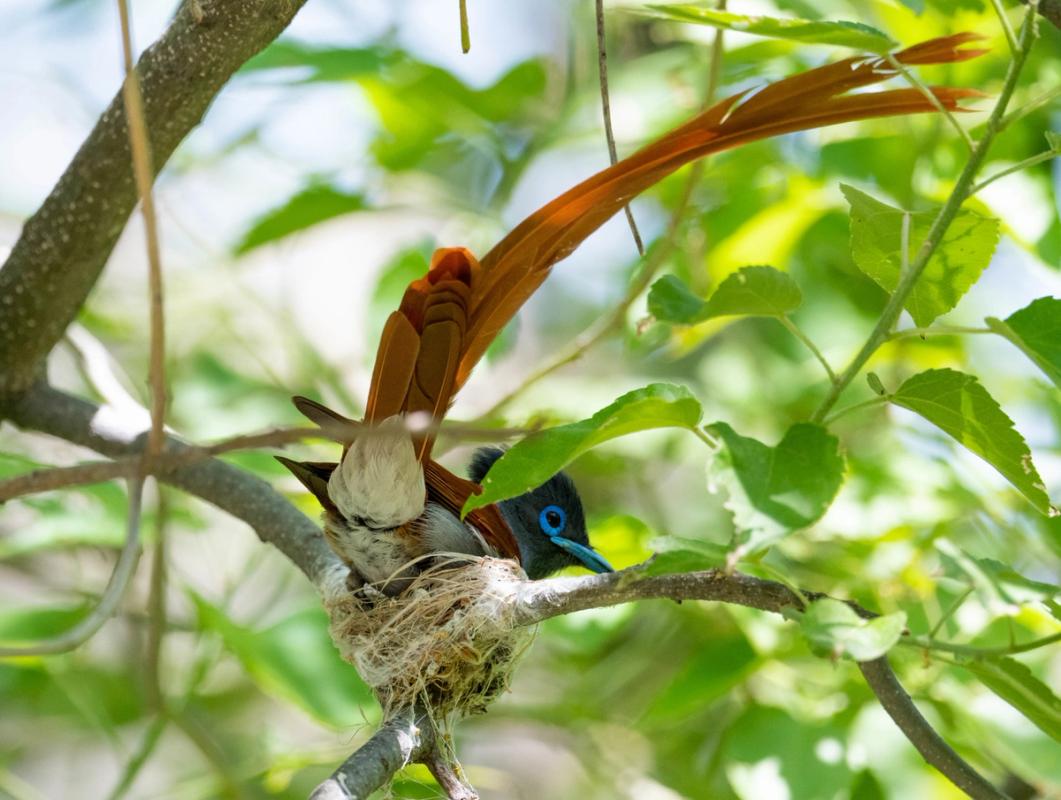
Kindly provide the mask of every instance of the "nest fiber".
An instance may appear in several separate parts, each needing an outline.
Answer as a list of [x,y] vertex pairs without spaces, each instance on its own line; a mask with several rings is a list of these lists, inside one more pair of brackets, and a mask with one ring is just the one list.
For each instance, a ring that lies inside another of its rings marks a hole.
[[514,561],[489,558],[446,562],[423,572],[397,597],[346,591],[325,592],[324,603],[331,620],[330,633],[343,658],[356,667],[362,679],[372,687],[386,714],[421,703],[438,717],[479,713],[507,687],[513,668],[533,637],[533,628],[515,625],[513,598],[516,590],[525,576]]

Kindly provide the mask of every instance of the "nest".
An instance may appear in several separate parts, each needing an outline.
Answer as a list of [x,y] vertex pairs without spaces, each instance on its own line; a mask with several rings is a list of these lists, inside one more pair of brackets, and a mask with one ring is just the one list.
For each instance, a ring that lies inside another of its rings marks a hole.
[[415,577],[406,589],[393,598],[376,591],[324,591],[324,605],[329,614],[331,636],[343,658],[354,666],[379,699],[385,718],[401,709],[420,704],[441,724],[452,717],[483,712],[492,700],[507,689],[514,666],[533,638],[534,628],[516,625],[512,597],[525,575],[514,561],[489,558],[457,558],[431,567]]

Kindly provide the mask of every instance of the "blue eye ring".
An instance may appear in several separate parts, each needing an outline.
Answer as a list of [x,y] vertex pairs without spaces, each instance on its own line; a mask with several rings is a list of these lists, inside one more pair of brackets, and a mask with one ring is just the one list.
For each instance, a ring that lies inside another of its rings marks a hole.
[[549,536],[557,536],[562,532],[566,525],[566,514],[563,509],[556,505],[551,504],[543,508],[539,515],[539,526],[544,533]]

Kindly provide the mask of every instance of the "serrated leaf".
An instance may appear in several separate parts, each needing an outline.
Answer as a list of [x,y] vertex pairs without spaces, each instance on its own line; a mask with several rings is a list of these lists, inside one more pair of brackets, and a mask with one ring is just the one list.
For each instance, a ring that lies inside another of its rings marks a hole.
[[704,300],[694,294],[681,279],[673,275],[666,275],[652,283],[647,300],[649,311],[658,321],[683,324],[691,324],[697,322],[705,304]]
[[577,457],[603,442],[632,433],[652,429],[670,427],[693,429],[698,425],[702,414],[700,403],[685,387],[658,383],[627,393],[588,419],[531,434],[508,450],[493,465],[483,480],[483,494],[470,496],[461,513],[525,493],[541,485]]
[[725,566],[730,551],[726,546],[700,540],[668,536],[657,538],[648,544],[655,554],[643,568],[644,574],[649,576],[699,571],[717,568]]
[[750,266],[742,268],[726,277],[707,301],[701,300],[676,276],[666,276],[655,283],[650,291],[648,301],[650,313],[661,321],[690,324],[720,317],[739,315],[781,317],[799,307],[802,302],[802,294],[796,282],[787,274],[768,266]]
[[252,224],[235,248],[235,254],[242,254],[261,246],[341,215],[365,210],[370,207],[360,193],[349,193],[328,184],[316,184],[301,190],[282,205],[265,213]]
[[732,512],[737,531],[734,543],[748,551],[758,550],[818,520],[827,510],[843,481],[844,461],[839,451],[839,441],[822,427],[811,423],[799,423],[790,428],[776,447],[770,447],[754,439],[737,434],[727,423],[718,422],[707,429],[724,444],[709,467],[709,484],[723,488],[728,493],[726,508]]
[[920,373],[906,380],[890,398],[891,402],[917,413],[993,466],[1041,512],[1053,515],[1058,512],[1051,505],[1042,481],[1032,461],[1031,453],[1024,439],[1015,429],[1012,421],[974,376],[948,369],[935,369]]
[[815,21],[800,19],[741,15],[690,4],[648,5],[642,12],[655,16],[763,36],[816,44],[838,45],[882,54],[887,52],[897,44],[881,31],[865,24],[842,21]]
[[[904,306],[919,326],[927,326],[939,316],[954,308],[971,286],[975,284],[990,261],[999,239],[999,222],[967,210],[958,212],[907,299]],[[904,216],[909,216],[908,245],[908,263],[912,263],[921,247],[936,216],[933,212],[904,212],[848,185],[840,186],[851,207],[851,253],[858,268],[888,292],[893,292],[899,284],[902,269],[901,248]]]
[[1036,678],[1028,667],[1019,661],[1008,657],[994,659],[962,660],[958,663],[976,676],[988,688],[1019,711],[1044,732],[1057,741],[1061,741],[1061,700],[1055,696],[1048,686]]
[[1061,299],[1047,296],[1035,300],[1026,307],[1015,312],[1003,321],[989,316],[985,321],[991,329],[1009,340],[1030,358],[1057,386],[1061,389]]
[[355,669],[341,659],[330,638],[327,617],[321,609],[311,609],[296,613],[270,627],[257,631],[235,623],[220,609],[197,595],[192,595],[203,627],[219,634],[226,648],[238,658],[248,673],[263,690],[297,705],[317,719],[336,728],[345,728],[362,722],[373,703],[371,692],[359,678]]
[[862,618],[847,604],[831,598],[825,598],[811,603],[799,618],[802,633],[815,653],[830,657],[845,657],[858,661],[873,660],[885,654],[900,639],[906,624],[906,614],[900,611],[871,619]]

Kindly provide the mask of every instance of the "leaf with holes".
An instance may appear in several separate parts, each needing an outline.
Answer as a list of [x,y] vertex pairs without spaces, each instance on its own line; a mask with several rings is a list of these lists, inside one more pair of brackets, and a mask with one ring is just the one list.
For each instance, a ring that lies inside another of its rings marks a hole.
[[[971,286],[975,284],[990,261],[999,240],[999,222],[964,209],[957,214],[903,305],[919,326],[927,326],[939,316],[953,309]],[[936,217],[934,212],[909,213],[884,203],[848,185],[841,185],[842,190],[850,205],[851,253],[858,268],[888,292],[893,292],[900,282],[902,267],[902,245],[904,217],[909,217],[907,236],[909,264],[915,259]]]
[[671,384],[652,384],[643,388],[627,393],[588,419],[531,434],[504,453],[492,466],[483,480],[483,492],[468,499],[462,511],[462,515],[474,509],[525,493],[541,485],[573,460],[599,444],[618,437],[645,430],[670,427],[693,429],[698,425],[702,414],[700,403],[686,388]]
[[974,376],[948,369],[935,369],[917,374],[905,381],[890,399],[894,403],[917,413],[993,466],[1039,510],[1052,516],[1058,513],[1051,505],[1043,483],[1033,463],[1031,454],[1025,440],[1015,429],[1012,421]]
[[985,321],[992,330],[1009,340],[1040,368],[1057,386],[1061,389],[1061,299],[1047,296],[1035,300],[1027,306],[1015,312],[1004,320],[988,317]]
[[808,526],[818,520],[827,510],[843,481],[844,461],[839,449],[839,441],[822,427],[811,423],[799,423],[790,428],[776,447],[739,435],[727,423],[717,422],[707,429],[724,444],[709,467],[709,483],[725,490],[728,496],[726,507],[731,511],[737,531],[734,544],[746,552],[761,549],[794,531]]

